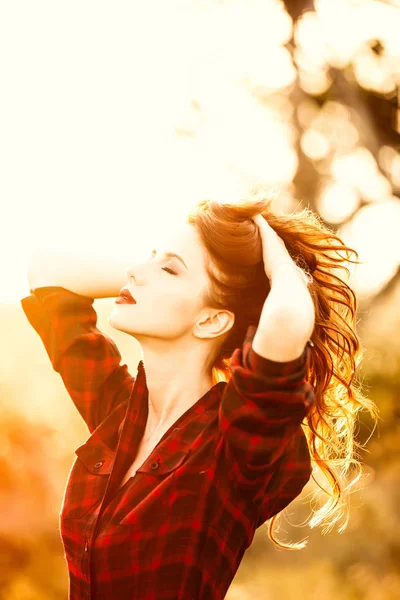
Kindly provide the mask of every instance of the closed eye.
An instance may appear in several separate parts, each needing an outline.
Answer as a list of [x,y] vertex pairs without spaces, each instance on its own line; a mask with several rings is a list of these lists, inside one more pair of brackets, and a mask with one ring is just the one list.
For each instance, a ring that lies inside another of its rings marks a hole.
[[[169,274],[177,276],[178,274],[177,272],[172,269],[168,267],[162,267],[162,271],[163,270],[169,273]],[[153,258],[156,252],[157,251],[153,250],[150,258]]]
[[177,275],[177,273],[171,269],[167,267],[162,267],[162,270],[164,270],[168,272],[173,275]]

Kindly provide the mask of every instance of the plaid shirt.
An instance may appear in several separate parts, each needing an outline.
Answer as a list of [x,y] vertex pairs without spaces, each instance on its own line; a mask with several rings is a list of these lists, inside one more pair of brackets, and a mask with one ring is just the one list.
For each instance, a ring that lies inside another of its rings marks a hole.
[[296,498],[311,476],[311,462],[305,436],[300,425],[315,400],[314,390],[306,379],[312,342],[308,342],[301,357],[290,362],[280,363],[263,358],[253,351],[251,343],[257,327],[249,326],[242,348],[237,348],[232,355],[230,381],[217,383],[179,418],[164,435],[134,476],[120,488],[122,478],[132,463],[144,432],[148,411],[146,373],[143,361],[139,362],[136,378],[129,373],[113,340],[97,328],[97,315],[93,307],[94,299],[78,295],[62,287],[49,286],[35,289],[20,302],[27,318],[40,337],[55,371],[60,374],[67,391],[92,435],[74,451],[77,455],[70,470],[60,513],[60,530],[69,572],[69,600],[218,600],[224,598],[257,528]]

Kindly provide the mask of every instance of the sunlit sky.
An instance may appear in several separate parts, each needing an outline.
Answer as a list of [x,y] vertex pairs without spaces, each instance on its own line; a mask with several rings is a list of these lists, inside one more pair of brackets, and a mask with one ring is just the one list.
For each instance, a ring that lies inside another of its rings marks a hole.
[[[297,74],[285,45],[292,33],[292,21],[278,0],[228,3],[182,0],[111,3],[73,0],[67,3],[15,1],[3,4],[0,25],[2,100],[0,156],[2,167],[0,190],[3,213],[0,241],[1,269],[0,302],[17,302],[30,292],[26,273],[33,252],[38,249],[138,258],[147,255],[161,235],[201,199],[212,198],[222,202],[239,201],[255,183],[288,192],[299,163],[293,147],[292,107],[286,93]],[[398,200],[392,196],[391,186],[357,145],[359,140],[345,108],[332,102],[333,114],[346,130],[339,140],[330,138],[312,107],[303,107],[303,117],[310,125],[301,142],[304,152],[318,161],[346,140],[348,144],[332,164],[331,179],[320,193],[321,213],[338,223],[358,206],[361,196],[370,194],[359,229],[346,230],[349,239],[362,246],[366,230],[369,241],[364,256],[380,247],[379,263],[362,272],[357,285],[364,290],[379,288],[400,261],[400,252],[390,237],[385,235],[384,253],[376,232],[371,234],[371,224],[381,217],[366,211],[379,209],[376,200],[388,207],[381,214],[395,233],[400,223]],[[324,56],[333,55],[339,63],[349,59],[350,48],[342,34],[335,53],[330,39]],[[310,49],[321,45],[321,38],[311,34],[316,21],[305,18],[296,35],[310,40]],[[301,72],[303,87],[328,85],[319,71]],[[293,210],[300,200],[284,194],[277,210]],[[358,159],[358,183],[347,176]],[[270,96],[270,102],[260,103],[254,91]],[[327,19],[326,3],[320,2],[320,20]],[[367,172],[370,180],[366,191],[361,189]]]

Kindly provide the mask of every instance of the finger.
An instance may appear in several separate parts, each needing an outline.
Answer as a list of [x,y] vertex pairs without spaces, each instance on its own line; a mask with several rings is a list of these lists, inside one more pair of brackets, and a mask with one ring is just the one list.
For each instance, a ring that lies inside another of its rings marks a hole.
[[260,214],[259,214],[252,218],[260,227],[268,227],[268,228],[273,230],[266,219]]
[[271,227],[266,219],[260,214],[253,217],[254,222],[257,224],[263,234],[264,233],[271,235],[273,234],[276,236],[278,235],[275,230]]
[[253,219],[253,220],[257,225],[262,226],[265,221],[265,219],[260,215],[262,214],[259,214],[251,218]]

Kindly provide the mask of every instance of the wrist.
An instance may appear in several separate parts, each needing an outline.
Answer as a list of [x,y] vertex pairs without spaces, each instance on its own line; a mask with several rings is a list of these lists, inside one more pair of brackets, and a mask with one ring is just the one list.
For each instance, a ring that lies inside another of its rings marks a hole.
[[272,280],[277,277],[277,273],[284,271],[281,267],[289,267],[291,272],[295,274],[303,280],[307,285],[312,283],[313,279],[312,275],[306,272],[295,264],[295,262],[291,260],[287,260],[279,263],[274,267],[269,278],[272,282]]

